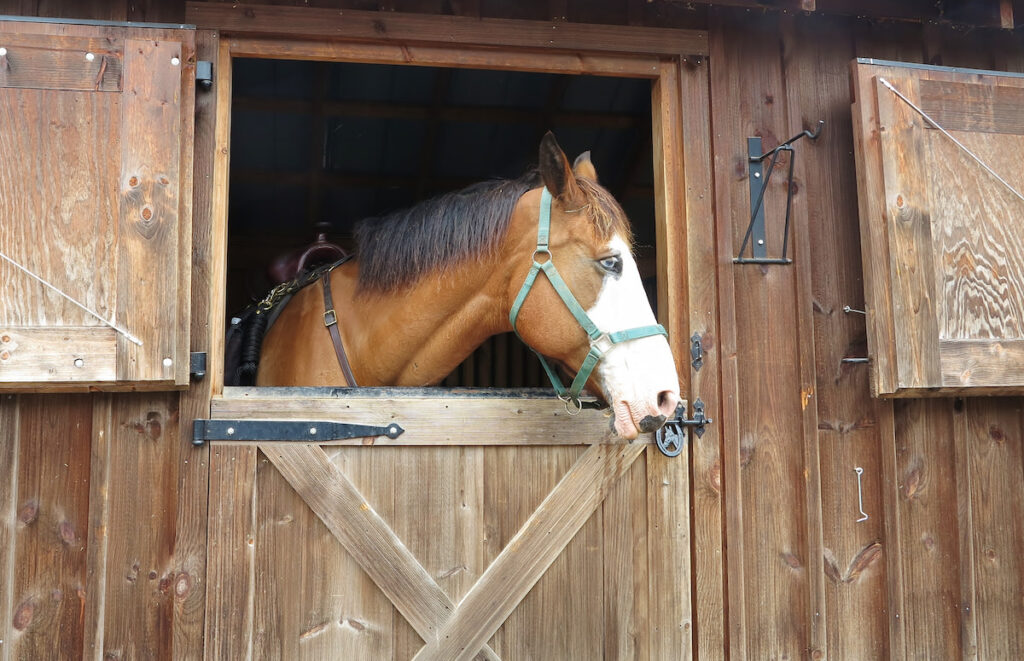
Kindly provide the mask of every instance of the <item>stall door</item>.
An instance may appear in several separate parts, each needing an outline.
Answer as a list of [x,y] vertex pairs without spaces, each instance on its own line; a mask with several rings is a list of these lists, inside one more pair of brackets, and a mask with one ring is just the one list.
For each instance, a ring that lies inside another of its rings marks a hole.
[[[212,441],[207,658],[502,659],[684,658],[690,655],[688,479],[686,458],[660,455],[649,434],[630,444],[611,435],[607,418],[597,411],[570,417],[557,399],[504,392],[475,396],[389,391],[352,396],[336,389],[230,389],[213,405],[213,418],[233,421],[219,433],[234,440]],[[242,422],[254,420],[302,420],[322,434],[327,420],[405,429],[395,440],[382,436],[327,443],[245,441]]]

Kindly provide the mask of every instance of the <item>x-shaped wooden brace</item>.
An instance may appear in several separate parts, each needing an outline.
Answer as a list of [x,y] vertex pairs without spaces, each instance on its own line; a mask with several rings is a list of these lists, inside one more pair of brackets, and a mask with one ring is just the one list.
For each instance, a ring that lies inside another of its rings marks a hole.
[[479,658],[500,661],[498,656],[486,643],[602,502],[606,494],[645,449],[646,443],[591,445],[563,477],[460,602],[457,607],[342,472],[331,461],[320,446],[265,444],[260,448],[363,569],[427,643],[414,658],[418,661],[431,659],[456,660]]

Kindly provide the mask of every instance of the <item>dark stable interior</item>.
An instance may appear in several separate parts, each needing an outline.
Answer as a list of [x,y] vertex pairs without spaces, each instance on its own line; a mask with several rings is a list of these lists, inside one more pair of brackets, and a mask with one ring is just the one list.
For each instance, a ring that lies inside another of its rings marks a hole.
[[[602,183],[616,196],[633,222],[638,262],[653,306],[656,290],[654,197],[649,80],[446,68],[251,59],[234,60],[233,83],[227,296],[229,315],[262,298],[275,283],[274,268],[291,256],[292,261],[322,233],[331,241],[351,251],[353,224],[485,179],[517,177],[536,164],[540,137],[551,129],[570,159],[589,149]],[[536,358],[512,335],[507,333],[485,343],[442,383],[448,386],[543,387],[548,384]]]

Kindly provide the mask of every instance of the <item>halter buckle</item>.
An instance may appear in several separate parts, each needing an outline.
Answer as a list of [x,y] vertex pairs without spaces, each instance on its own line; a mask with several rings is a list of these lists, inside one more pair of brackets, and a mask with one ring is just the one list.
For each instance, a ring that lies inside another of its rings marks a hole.
[[325,327],[329,327],[333,325],[337,324],[337,317],[336,312],[333,308],[329,310],[325,311],[323,315]]
[[[557,398],[563,402],[566,411],[568,415],[573,416],[579,415],[582,411],[583,405],[580,399],[570,394],[564,395],[557,395]],[[571,403],[573,407],[569,407]]]
[[603,332],[598,337],[591,339],[590,343],[592,348],[596,348],[602,355],[608,352],[615,344],[612,340],[607,332]]

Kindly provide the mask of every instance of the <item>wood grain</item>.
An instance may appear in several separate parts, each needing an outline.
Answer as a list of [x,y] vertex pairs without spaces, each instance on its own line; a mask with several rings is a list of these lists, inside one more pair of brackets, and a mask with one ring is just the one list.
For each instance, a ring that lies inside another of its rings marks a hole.
[[[0,32],[5,32],[2,41],[7,51],[6,55],[0,57],[0,87],[111,92],[120,92],[122,80],[123,40],[98,37],[53,36],[43,40],[32,34],[17,34],[18,27],[16,23],[0,24]],[[87,52],[94,54],[91,60],[86,57]]]
[[[589,410],[575,416],[568,415],[562,403],[554,398],[493,398],[479,399],[467,397],[372,397],[350,396],[291,399],[286,396],[266,396],[254,389],[249,394],[214,399],[212,406],[214,417],[222,419],[268,419],[333,420],[381,426],[397,422],[406,431],[394,441],[382,436],[371,439],[353,439],[328,443],[340,445],[541,445],[625,443],[610,431],[608,419],[600,412]],[[653,434],[643,434],[635,444],[653,443]]]
[[207,562],[205,658],[234,659],[248,658],[252,654],[255,589],[255,480],[257,447],[245,446],[215,448],[210,451],[209,542]]
[[[426,639],[432,638],[456,609],[454,604],[411,554],[401,541],[352,484],[328,459],[318,446],[290,446],[283,444],[262,444],[260,448],[305,501],[418,632]],[[471,657],[481,648],[482,644],[473,650]],[[491,651],[487,658],[497,658]]]
[[707,34],[703,31],[662,28],[641,28],[626,26],[585,25],[562,22],[546,22],[454,16],[439,16],[394,12],[387,13],[347,10],[342,13],[331,9],[299,8],[264,5],[229,6],[202,2],[187,2],[186,20],[200,27],[216,28],[231,33],[291,35],[309,38],[346,39],[407,44],[419,42],[524,48],[539,50],[573,50],[625,53],[673,54],[682,53],[706,54],[707,50]]
[[[11,652],[11,658],[54,658],[78,656],[84,646],[83,617],[87,568],[90,449],[92,407],[88,395],[48,396],[22,396],[20,401],[17,491],[16,496],[17,510],[13,580],[9,589],[13,592],[11,623],[15,648]],[[53,415],[54,406],[61,407],[61,415]]]
[[38,384],[41,388],[53,381],[65,383],[85,384],[109,382],[116,378],[116,331],[108,327],[91,326],[50,328],[0,326],[0,382],[11,384]]
[[16,640],[12,619],[14,607],[15,551],[18,509],[17,501],[19,452],[19,398],[13,394],[0,395],[0,579],[0,641],[0,659],[7,661],[12,658]]
[[980,84],[925,79],[920,82],[921,108],[946,131],[962,131],[1019,135],[1024,134],[1024,121],[1019,110],[1024,104],[1024,87],[994,83]]
[[110,431],[114,428],[113,399],[111,395],[99,394],[92,397],[92,432],[90,460],[89,507],[89,540],[86,561],[88,570],[84,587],[88,607],[84,609],[83,618],[84,639],[82,653],[83,658],[96,658],[102,656],[104,647],[109,536],[111,477],[110,473],[112,440]]
[[571,74],[583,74],[655,78],[661,68],[655,56],[607,55],[592,52],[567,54],[558,52],[545,53],[543,57],[518,50],[495,48],[475,48],[471,46],[447,46],[420,44],[402,45],[383,43],[370,43],[319,41],[282,41],[268,38],[237,36],[230,38],[231,51],[239,57],[272,55],[276,58],[327,61],[352,61],[364,63],[424,66],[457,66],[461,68],[473,68]]
[[629,467],[644,449],[643,445],[631,444],[618,446],[593,446],[587,450],[553,490],[460,603],[451,616],[414,658],[423,659],[471,659],[483,643],[493,634],[600,504],[608,490]]
[[119,194],[117,289],[119,322],[145,342],[141,348],[122,337],[118,341],[119,364],[118,377],[127,381],[149,376],[174,383],[180,371],[176,364],[188,358],[177,353],[178,329],[188,328],[188,309],[182,317],[177,304],[181,291],[164,293],[166,283],[179,283],[179,269],[189,270],[179,259],[179,242],[191,236],[190,227],[185,228],[179,204],[182,196],[192,192],[182,190],[181,151],[184,141],[191,141],[191,120],[182,131],[182,65],[172,65],[172,58],[182,59],[185,55],[181,41],[147,41],[128,39],[125,44],[124,93],[120,173],[117,179]]

